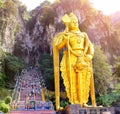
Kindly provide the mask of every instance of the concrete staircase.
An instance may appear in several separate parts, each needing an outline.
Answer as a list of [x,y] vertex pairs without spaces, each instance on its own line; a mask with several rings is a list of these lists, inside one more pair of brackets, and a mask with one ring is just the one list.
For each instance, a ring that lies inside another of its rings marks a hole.
[[[16,103],[17,103],[17,108],[13,110],[10,111],[9,114],[56,114],[56,113],[53,108],[45,108],[45,104],[44,106],[45,102],[44,104],[42,101],[41,88],[40,88],[41,86],[39,82],[39,77],[36,71],[34,70],[30,70],[32,71],[29,71],[23,74],[25,75],[21,76],[22,77],[19,82],[19,96]],[[34,89],[36,91],[34,95],[29,97],[29,101],[28,99],[29,103],[31,101],[35,101],[35,103],[36,103],[34,108],[36,109],[30,108],[26,109],[25,107],[26,103],[24,102],[26,102],[26,98],[28,98],[25,96],[30,96],[28,95],[32,93],[30,92]],[[42,104],[41,103],[40,105],[41,101],[42,103]],[[41,106],[42,105],[42,108],[41,107]]]

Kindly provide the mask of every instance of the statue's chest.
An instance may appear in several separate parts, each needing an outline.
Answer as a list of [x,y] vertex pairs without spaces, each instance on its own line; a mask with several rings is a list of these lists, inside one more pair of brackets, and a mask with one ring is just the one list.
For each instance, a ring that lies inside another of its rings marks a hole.
[[73,34],[72,36],[71,34],[70,40],[70,44],[73,45],[83,44],[84,42],[84,36],[80,34]]

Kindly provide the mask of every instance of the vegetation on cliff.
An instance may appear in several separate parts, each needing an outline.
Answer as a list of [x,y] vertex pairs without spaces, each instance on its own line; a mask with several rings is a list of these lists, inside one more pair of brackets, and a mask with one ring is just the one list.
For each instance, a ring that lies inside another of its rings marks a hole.
[[[96,91],[97,103],[105,105],[109,105],[114,104],[118,102],[118,98],[120,95],[118,91],[120,89],[119,85],[120,79],[120,58],[119,60],[120,52],[120,29],[119,31],[120,23],[113,23],[110,17],[104,15],[99,11],[93,8],[91,3],[87,0],[60,0],[60,2],[56,2],[52,4],[50,2],[46,1],[40,4],[40,6],[29,12],[27,11],[26,6],[22,5],[18,0],[0,0],[0,59],[0,87],[5,88],[13,88],[12,82],[15,78],[15,75],[21,71],[24,66],[24,62],[28,64],[37,65],[35,64],[40,64],[40,69],[42,72],[46,87],[50,90],[54,91],[54,84],[52,52],[52,41],[55,34],[59,32],[64,30],[65,26],[61,23],[61,17],[66,13],[74,12],[77,16],[79,20],[80,30],[86,32],[91,40],[95,45],[95,55],[93,61],[94,74]],[[61,79],[61,90],[64,91],[64,87],[62,83],[62,77]],[[113,93],[117,93],[116,99],[112,99],[115,94]],[[22,57],[24,61],[20,59]],[[4,91],[1,88],[0,91]],[[117,85],[117,90],[116,88]]]

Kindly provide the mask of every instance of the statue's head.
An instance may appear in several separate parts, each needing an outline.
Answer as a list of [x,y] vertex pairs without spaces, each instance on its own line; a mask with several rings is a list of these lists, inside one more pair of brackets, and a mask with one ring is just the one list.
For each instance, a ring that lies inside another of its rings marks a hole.
[[68,30],[78,30],[78,20],[76,16],[72,13],[68,14],[70,15],[65,14],[62,18],[63,23],[65,24]]
[[70,21],[69,25],[69,29],[72,30],[77,30],[78,28],[78,20],[76,16],[72,13],[71,12],[69,16],[71,21]]

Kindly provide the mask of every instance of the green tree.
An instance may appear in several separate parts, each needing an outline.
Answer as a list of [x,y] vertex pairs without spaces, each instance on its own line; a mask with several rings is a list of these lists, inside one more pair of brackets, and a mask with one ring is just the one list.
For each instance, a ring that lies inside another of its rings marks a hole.
[[4,59],[4,71],[6,75],[6,81],[10,82],[10,81],[14,82],[15,76],[17,73],[20,73],[24,66],[24,64],[23,60],[11,54],[6,54],[6,57]]
[[[54,91],[54,77],[53,62],[53,56],[49,54],[43,54],[40,59],[39,62],[40,60],[39,65],[40,63],[40,69],[42,73],[45,83],[46,86],[48,90]],[[64,89],[63,80],[61,76],[60,79],[60,86],[62,91],[64,91]],[[60,57],[61,59],[61,55],[62,55],[60,52]]]
[[114,75],[116,79],[119,83],[120,81],[120,56],[119,56],[116,61],[115,66],[114,64],[114,68],[113,77]]
[[44,26],[48,26],[50,24],[54,24],[54,19],[56,15],[55,11],[54,11],[53,7],[51,7],[50,3],[46,2],[45,3],[41,5],[43,5],[42,8],[43,6],[42,11],[40,16],[40,20],[43,25]]
[[11,0],[6,0],[5,2],[5,6],[4,10],[5,8],[4,12],[5,11],[7,15],[5,16],[10,16],[12,13],[12,15],[16,15],[17,12],[15,3]]
[[54,81],[53,68],[53,63],[52,56],[49,55],[49,54],[45,54],[41,56],[40,61],[40,69],[42,73],[44,81],[45,81],[45,84],[47,88],[48,89],[53,91],[54,89]]
[[98,95],[102,94],[106,94],[107,93],[107,89],[110,87],[110,83],[112,79],[111,73],[112,74],[110,65],[108,64],[105,56],[98,46],[94,46],[95,50],[93,61],[93,67],[95,82],[96,94]]
[[4,0],[0,0],[0,8],[4,8]]
[[5,83],[5,75],[3,67],[3,63],[5,55],[5,54],[2,49],[1,47],[0,50],[0,86],[4,87]]

